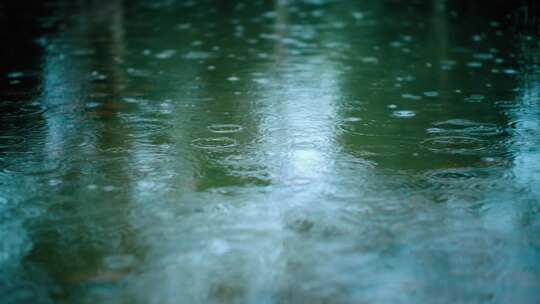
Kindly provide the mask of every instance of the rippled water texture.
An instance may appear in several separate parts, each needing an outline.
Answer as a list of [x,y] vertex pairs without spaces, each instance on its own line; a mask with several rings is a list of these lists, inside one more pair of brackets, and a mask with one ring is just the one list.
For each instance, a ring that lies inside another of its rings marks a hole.
[[540,50],[536,10],[521,7],[525,1],[374,0],[370,1],[309,0],[239,1],[44,1],[31,5],[11,0],[0,3],[2,43],[0,59],[0,303],[412,303],[540,303]]

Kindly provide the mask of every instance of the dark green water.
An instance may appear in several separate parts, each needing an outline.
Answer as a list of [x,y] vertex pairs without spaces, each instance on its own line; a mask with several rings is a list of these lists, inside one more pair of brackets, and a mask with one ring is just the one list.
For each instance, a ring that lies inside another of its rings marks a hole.
[[3,43],[0,61],[0,303],[524,303],[540,302],[540,55],[537,31],[524,30],[519,23],[531,21],[531,13],[513,8],[479,7],[463,1],[325,1],[109,1],[53,3],[21,8],[12,3],[0,5]]

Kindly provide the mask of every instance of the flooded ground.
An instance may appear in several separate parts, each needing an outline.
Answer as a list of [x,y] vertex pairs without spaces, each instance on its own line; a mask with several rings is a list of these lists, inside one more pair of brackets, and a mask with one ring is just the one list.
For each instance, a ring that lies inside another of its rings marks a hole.
[[10,1],[0,5],[3,45],[0,56],[0,303],[539,303],[540,297],[540,58],[538,32],[526,25],[537,21],[533,11],[520,9],[519,1],[482,5],[461,1],[343,1],[321,0],[287,1],[127,1],[48,1],[29,7]]

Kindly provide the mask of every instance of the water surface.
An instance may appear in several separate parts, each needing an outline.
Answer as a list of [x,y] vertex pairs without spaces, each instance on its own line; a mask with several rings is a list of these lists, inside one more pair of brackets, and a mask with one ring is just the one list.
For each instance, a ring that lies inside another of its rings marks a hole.
[[533,17],[510,4],[484,7],[463,1],[171,1],[108,1],[104,3],[48,2],[23,9],[9,1],[1,6],[2,35],[8,43],[0,52],[0,297],[4,303],[539,303],[540,299],[540,55],[537,31],[522,27],[521,20]]

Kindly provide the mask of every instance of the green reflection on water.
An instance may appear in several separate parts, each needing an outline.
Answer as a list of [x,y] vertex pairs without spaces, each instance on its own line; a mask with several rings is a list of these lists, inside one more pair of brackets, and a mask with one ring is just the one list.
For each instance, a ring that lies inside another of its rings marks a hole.
[[538,59],[537,42],[528,36],[516,37],[495,10],[473,19],[462,6],[437,0],[414,6],[390,1],[213,2],[111,2],[105,4],[55,4],[37,26],[47,29],[30,55],[40,59],[25,66],[15,63],[3,79],[0,149],[0,283],[0,296],[9,302],[111,303],[408,303],[459,302],[534,303],[538,298],[538,209]]

